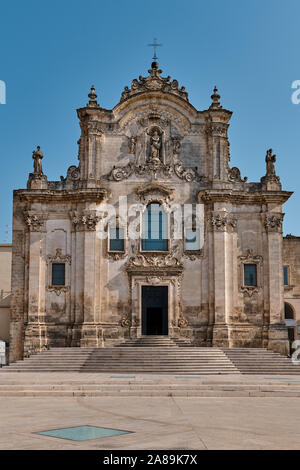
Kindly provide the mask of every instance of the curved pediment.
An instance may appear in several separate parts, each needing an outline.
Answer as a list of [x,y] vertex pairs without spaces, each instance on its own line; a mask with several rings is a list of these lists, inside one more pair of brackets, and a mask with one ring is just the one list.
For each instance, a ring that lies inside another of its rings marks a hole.
[[125,86],[124,90],[122,93],[120,103],[135,95],[142,93],[154,91],[159,91],[163,93],[168,93],[173,94],[188,102],[188,94],[183,86],[179,87],[178,81],[174,79],[171,81],[171,76],[165,77],[161,77],[162,70],[159,67],[157,62],[153,62],[151,65],[151,69],[148,70],[149,76],[145,77],[139,76],[139,80],[135,79],[132,81],[131,88]]
[[160,76],[161,71],[155,68],[149,70],[150,75],[145,78],[139,76],[139,80],[133,80],[131,88],[126,87],[122,95],[120,102],[114,107],[113,112],[116,121],[118,120],[120,128],[126,127],[128,121],[132,120],[132,115],[136,116],[145,112],[157,114],[165,113],[169,114],[169,119],[175,120],[183,128],[188,129],[191,123],[197,116],[197,110],[188,102],[187,93],[183,87],[179,88],[177,80],[170,81],[170,77],[164,78]]

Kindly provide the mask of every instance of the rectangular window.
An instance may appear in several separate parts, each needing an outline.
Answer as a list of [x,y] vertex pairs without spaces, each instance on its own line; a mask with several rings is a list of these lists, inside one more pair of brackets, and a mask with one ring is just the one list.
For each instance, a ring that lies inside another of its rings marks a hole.
[[110,233],[109,231],[110,236],[109,241],[109,251],[124,251],[124,228],[116,228],[110,227]]
[[53,263],[52,266],[52,285],[55,286],[64,286],[65,284],[65,264],[63,263]]
[[162,209],[159,204],[153,203],[148,206],[146,211],[143,215],[142,232],[142,251],[168,251],[168,240],[167,236],[168,232],[168,220],[166,215]]
[[289,268],[288,266],[284,266],[283,268],[284,280],[284,286],[288,286],[289,284]]
[[257,265],[255,264],[245,264],[244,267],[244,286],[249,286],[256,287],[257,285]]
[[185,229],[185,250],[188,251],[200,251],[200,233],[199,229]]

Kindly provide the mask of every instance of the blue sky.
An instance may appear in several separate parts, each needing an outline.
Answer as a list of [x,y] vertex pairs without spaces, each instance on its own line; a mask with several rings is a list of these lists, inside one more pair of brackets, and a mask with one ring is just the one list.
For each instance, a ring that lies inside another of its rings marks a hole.
[[215,0],[211,2],[200,0],[120,1],[85,0],[9,1],[0,6],[0,79],[7,83],[7,103],[0,106],[0,138],[1,172],[0,201],[1,206],[0,243],[11,241],[12,197],[13,188],[25,188],[28,174],[32,169],[32,149],[39,144],[44,153],[43,168],[49,180],[59,180],[60,175],[65,175],[69,165],[77,163],[77,142],[80,132],[75,109],[85,105],[90,86],[94,83],[101,107],[111,108],[118,102],[124,86],[130,84],[132,79],[146,74],[152,59],[152,49],[146,46],[155,36],[164,46],[158,50],[160,66],[164,76],[169,75],[187,88],[191,103],[198,109],[207,109],[214,84],[218,86],[223,107],[233,111],[229,136],[231,143],[231,164],[240,168],[243,176],[248,176],[249,181],[258,181],[265,172],[265,149],[272,147],[277,156],[277,167],[284,189],[296,192],[284,207],[285,214],[284,233],[300,234],[300,181],[300,105],[291,104],[292,82],[300,79],[299,57],[300,29],[300,0]]

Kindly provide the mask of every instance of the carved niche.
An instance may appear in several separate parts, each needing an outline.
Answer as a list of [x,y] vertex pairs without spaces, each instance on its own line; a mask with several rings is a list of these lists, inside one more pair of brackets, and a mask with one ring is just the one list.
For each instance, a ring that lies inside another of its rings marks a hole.
[[185,130],[189,123],[177,122],[179,118],[159,109],[156,113],[151,107],[147,113],[143,112],[142,115],[137,116],[133,122],[127,121],[121,126],[128,139],[129,154],[134,156],[125,166],[114,166],[108,176],[108,180],[118,181],[122,181],[127,179],[134,175],[138,177],[142,177],[169,179],[174,176],[179,178],[187,182],[202,181],[204,177],[199,175],[196,168],[185,168],[180,160],[181,143]]

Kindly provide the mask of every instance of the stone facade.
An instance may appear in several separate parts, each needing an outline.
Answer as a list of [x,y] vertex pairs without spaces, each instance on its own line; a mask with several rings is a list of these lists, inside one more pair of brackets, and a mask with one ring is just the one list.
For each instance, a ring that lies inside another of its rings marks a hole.
[[288,235],[283,239],[283,264],[286,270],[286,279],[284,285],[284,292],[285,310],[286,322],[292,333],[291,338],[300,340],[300,237]]
[[0,340],[4,341],[8,343],[9,339],[9,321],[10,313],[11,291],[11,274],[12,248],[11,244],[0,244]]
[[[29,175],[27,189],[14,190],[11,330],[10,335],[10,361],[18,360],[29,350],[40,350],[49,346],[103,347],[115,345],[127,339],[142,335],[142,286],[168,286],[168,333],[171,337],[188,338],[194,346],[265,347],[285,353],[289,350],[284,318],[282,207],[292,193],[283,190],[275,169],[275,156],[270,149],[266,157],[266,175],[258,182],[248,182],[236,167],[230,168],[228,128],[232,113],[221,106],[217,88],[212,95],[212,103],[208,109],[199,111],[189,102],[187,92],[174,80],[162,77],[158,64],[153,62],[147,77],[133,80],[131,87],[125,87],[119,103],[111,110],[104,109],[98,104],[94,86],[90,92],[88,105],[77,110],[81,131],[78,156],[79,165],[70,167],[61,181],[48,181],[42,170],[42,154],[39,148],[33,153],[34,172]],[[110,223],[105,218],[106,204],[116,207],[118,223],[127,230],[128,219],[119,211],[119,199],[126,196],[128,205],[140,204],[145,208],[151,201],[161,204],[166,212],[172,209],[172,204],[198,204],[201,209],[201,248],[193,252],[186,250],[183,240],[170,238],[165,252],[146,252],[141,249],[140,236],[141,226],[136,226],[137,238],[126,237],[123,252],[110,252],[108,240],[99,236],[99,227]],[[53,263],[65,264],[65,282],[63,286],[52,285],[51,271]],[[255,285],[245,285],[244,264],[255,266],[257,277]]]

